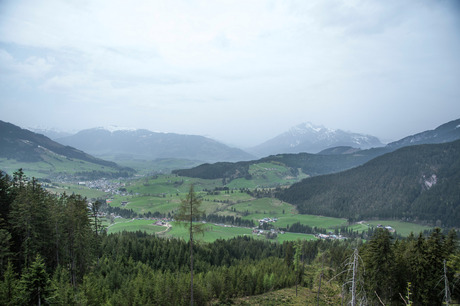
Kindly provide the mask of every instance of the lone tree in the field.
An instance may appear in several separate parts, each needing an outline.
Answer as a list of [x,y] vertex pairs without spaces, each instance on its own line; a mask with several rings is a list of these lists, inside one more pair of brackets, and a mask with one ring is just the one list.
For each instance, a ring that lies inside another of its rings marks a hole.
[[201,200],[194,191],[194,186],[192,184],[186,198],[181,200],[181,205],[180,205],[178,214],[175,217],[175,219],[183,224],[188,227],[190,235],[190,259],[191,281],[191,305],[193,305],[193,234],[199,234],[204,232],[203,224],[199,223],[198,222],[203,212],[198,208],[200,208]]

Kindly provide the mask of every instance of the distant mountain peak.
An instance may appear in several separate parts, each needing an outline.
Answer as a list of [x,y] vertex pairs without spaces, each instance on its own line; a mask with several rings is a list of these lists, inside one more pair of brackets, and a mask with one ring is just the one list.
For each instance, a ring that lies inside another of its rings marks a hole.
[[114,133],[112,132],[123,131],[134,131],[138,130],[136,128],[126,127],[122,127],[114,125],[108,125],[110,126],[101,127],[97,127],[96,129],[109,131],[109,132]]
[[350,147],[365,149],[373,147],[381,147],[383,145],[377,137],[345,131],[338,129],[332,129],[319,125],[314,124],[310,122],[304,122],[291,128],[286,132],[279,135],[253,148],[249,151],[261,156],[283,153],[298,153],[302,152],[313,153],[317,153],[328,148],[339,146],[352,146]]

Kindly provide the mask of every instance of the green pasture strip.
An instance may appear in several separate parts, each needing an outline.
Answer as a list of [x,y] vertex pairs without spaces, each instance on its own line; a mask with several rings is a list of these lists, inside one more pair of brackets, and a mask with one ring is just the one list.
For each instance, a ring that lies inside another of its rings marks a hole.
[[248,180],[244,178],[237,178],[239,179],[235,179],[226,184],[227,187],[234,189],[246,188],[253,189],[257,187],[258,187],[258,182],[256,182],[253,180]]
[[150,234],[154,234],[165,230],[168,228],[165,226],[160,226],[154,225],[155,221],[153,220],[130,220],[122,219],[125,221],[115,223],[108,227],[108,234],[113,233],[125,231],[135,232],[136,231],[144,231]]
[[261,198],[256,200],[236,204],[231,206],[238,212],[243,213],[247,211],[253,214],[259,214],[270,215],[273,217],[280,217],[284,214],[290,214],[296,208],[292,205],[274,198]]
[[375,227],[373,228],[376,228],[378,224],[385,226],[389,225],[390,226],[395,229],[397,233],[403,236],[407,236],[412,232],[416,235],[421,232],[425,230],[429,230],[433,228],[428,226],[412,223],[400,221],[390,220],[376,220],[374,221],[370,221],[366,223],[370,225]]
[[[113,201],[109,204],[113,207],[121,207],[124,209],[131,209],[137,213],[157,212],[163,213],[167,213],[176,210],[180,203],[180,197],[174,196],[159,197],[155,196],[114,196]],[[126,201],[127,205],[123,207],[121,205],[122,201]]]
[[[252,229],[246,228],[232,227],[218,226],[207,222],[204,226],[204,235],[194,235],[194,239],[205,242],[212,242],[218,239],[228,239],[239,236],[248,235],[252,235]],[[165,237],[171,237],[183,239],[188,242],[190,234],[187,227],[180,224],[176,222],[172,222],[172,227],[170,231],[165,234]]]
[[141,194],[172,194],[174,195],[188,192],[191,184],[194,184],[196,193],[205,189],[212,190],[216,187],[222,187],[222,183],[221,180],[208,180],[193,178],[174,176],[176,175],[160,175],[156,176],[142,178],[131,182],[125,187],[129,192]]
[[230,190],[228,194],[224,191],[220,191],[220,194],[216,195],[209,195],[205,193],[200,194],[201,197],[202,195],[203,200],[214,201],[224,201],[228,200],[232,203],[234,204],[240,202],[245,202],[254,199],[253,197],[245,192],[241,192],[238,190],[233,190],[233,192]]
[[136,170],[138,174],[144,175],[148,175],[154,173],[160,173],[169,174],[173,170],[178,169],[182,169],[191,168],[199,165],[204,162],[178,159],[165,159],[147,160],[140,158],[126,158],[122,156],[104,155],[105,156],[98,156],[104,159],[113,161],[122,166],[128,167],[132,168]]
[[53,172],[53,167],[45,162],[19,162],[12,159],[0,158],[0,169],[10,175],[14,175],[12,174],[21,168],[22,168],[24,173],[27,177],[31,177],[40,178],[46,177]]
[[73,184],[55,184],[52,186],[47,186],[46,189],[47,190],[52,193],[59,194],[64,194],[62,193],[71,194],[73,193],[78,194],[89,199],[103,198],[107,197],[107,193],[103,191],[96,189],[91,189],[87,187],[77,185]]
[[354,230],[352,231],[356,231],[360,233],[362,232],[366,232],[369,228],[369,226],[365,224],[354,224],[347,226],[348,228]]
[[278,220],[272,224],[277,228],[286,228],[288,224],[290,225],[299,222],[304,225],[307,225],[313,227],[317,227],[321,228],[332,229],[336,227],[347,225],[347,220],[345,219],[329,217],[311,215],[289,214],[273,216],[267,213],[268,214],[253,214],[243,217],[243,219],[251,219],[255,221],[268,217],[276,217]]
[[283,234],[278,234],[277,238],[275,239],[278,243],[282,243],[285,241],[308,240],[306,241],[314,240],[318,240],[318,238],[313,235],[309,234],[293,233],[286,232]]

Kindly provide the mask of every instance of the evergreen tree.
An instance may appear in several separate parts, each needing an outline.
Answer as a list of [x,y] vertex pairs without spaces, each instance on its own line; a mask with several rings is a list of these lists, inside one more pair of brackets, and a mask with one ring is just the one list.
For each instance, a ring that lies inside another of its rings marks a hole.
[[0,303],[3,305],[17,305],[19,301],[19,296],[20,298],[19,292],[20,290],[19,281],[16,274],[13,269],[13,264],[9,261],[5,272],[3,276],[3,280],[0,283]]
[[46,302],[48,298],[51,294],[50,287],[50,281],[48,273],[46,272],[45,265],[44,261],[40,255],[37,255],[35,259],[31,264],[29,268],[24,271],[21,278],[21,289],[22,295],[21,297],[24,303],[28,305],[40,305]]
[[188,228],[190,236],[190,285],[191,289],[190,290],[191,294],[190,299],[191,305],[193,305],[193,275],[194,271],[193,264],[193,250],[194,234],[199,234],[204,232],[203,224],[196,223],[200,220],[198,219],[204,214],[200,209],[201,200],[194,191],[194,185],[192,184],[186,197],[186,198],[181,200],[181,204],[179,208],[179,213],[175,217],[176,220],[184,223]]
[[366,279],[365,283],[370,296],[374,297],[377,295],[384,301],[391,302],[393,295],[397,294],[394,289],[395,281],[394,273],[395,271],[395,259],[394,255],[391,235],[387,229],[378,229],[370,241],[363,247],[362,257],[364,262],[366,274]]

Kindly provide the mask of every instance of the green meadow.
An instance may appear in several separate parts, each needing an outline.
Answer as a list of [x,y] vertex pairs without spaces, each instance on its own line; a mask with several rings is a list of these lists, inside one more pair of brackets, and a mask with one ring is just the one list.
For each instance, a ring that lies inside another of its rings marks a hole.
[[[222,180],[208,180],[184,177],[173,175],[157,175],[124,182],[127,195],[109,195],[97,189],[91,189],[84,186],[68,184],[52,184],[48,187],[50,191],[58,193],[77,193],[89,198],[112,198],[111,206],[130,209],[139,214],[160,212],[161,214],[173,216],[188,192],[191,184],[195,185],[195,191],[202,200],[201,209],[206,215],[213,214],[224,216],[232,216],[252,221],[256,227],[260,220],[266,218],[276,219],[276,222],[271,223],[275,228],[282,229],[298,222],[311,227],[323,228],[332,231],[337,228],[345,226],[359,232],[365,232],[371,227],[375,227],[379,224],[392,226],[399,235],[407,236],[412,232],[417,233],[431,228],[426,226],[406,222],[377,220],[349,225],[346,219],[331,217],[299,214],[295,206],[274,198],[256,198],[241,190],[230,188],[223,190]],[[162,236],[188,239],[188,233],[185,228],[174,225],[166,232],[162,232],[167,228],[154,226],[152,220],[133,220],[115,219],[115,224],[108,226],[108,232],[131,231],[144,230],[149,233],[156,233],[161,232]],[[213,241],[217,239],[225,239],[241,235],[253,235],[251,229],[235,227],[206,224],[208,229],[202,238],[203,241]],[[278,178],[288,174],[283,172],[283,166],[269,163],[255,165],[251,170],[253,176],[260,176],[264,175],[273,181],[275,176]],[[279,234],[275,241],[281,242],[286,240],[309,239],[317,239],[311,235],[291,233]],[[265,171],[272,171],[273,178]],[[265,239],[264,235],[258,238]],[[122,206],[122,202],[128,203]]]
[[[110,234],[125,231],[144,231],[151,234],[156,234],[163,237],[173,237],[189,241],[189,232],[186,224],[181,224],[177,222],[170,222],[171,226],[169,229],[165,226],[156,226],[154,220],[148,220],[126,219],[119,218],[111,225],[107,226],[107,232]],[[253,234],[251,228],[234,227],[227,225],[217,225],[209,223],[203,223],[204,234],[198,234],[193,237],[199,241],[206,242],[212,242],[218,239],[228,239],[240,236],[250,236],[259,239],[267,239],[265,235],[261,235]],[[281,243],[285,241],[302,240],[316,240],[317,238],[313,235],[294,233],[283,233],[285,234],[280,234],[275,238],[272,241]]]
[[115,233],[125,231],[144,231],[150,234],[158,233],[166,230],[168,227],[154,225],[155,221],[151,220],[140,220],[122,219],[117,222],[107,227],[107,231],[110,235],[110,233]]

